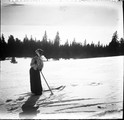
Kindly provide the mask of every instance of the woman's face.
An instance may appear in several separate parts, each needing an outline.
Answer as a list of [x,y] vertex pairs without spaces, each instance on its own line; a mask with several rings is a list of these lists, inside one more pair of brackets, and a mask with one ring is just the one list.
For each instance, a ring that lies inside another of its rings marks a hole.
[[40,58],[41,54],[37,51],[36,52],[36,53]]

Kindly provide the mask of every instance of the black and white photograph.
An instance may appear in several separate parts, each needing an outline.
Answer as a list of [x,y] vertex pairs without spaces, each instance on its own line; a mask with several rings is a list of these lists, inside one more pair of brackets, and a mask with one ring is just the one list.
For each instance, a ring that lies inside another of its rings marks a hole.
[[1,8],[1,23],[0,46],[0,119],[123,119],[123,98],[124,60],[123,13],[123,0],[0,0]]

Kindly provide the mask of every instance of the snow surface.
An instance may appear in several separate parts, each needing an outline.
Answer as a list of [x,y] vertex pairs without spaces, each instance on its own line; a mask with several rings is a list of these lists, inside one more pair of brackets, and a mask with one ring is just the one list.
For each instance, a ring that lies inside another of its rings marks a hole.
[[[53,90],[54,95],[50,96],[50,91],[46,91],[40,96],[33,96],[30,92],[29,72],[30,66],[31,58],[16,58],[18,64],[13,64],[9,61],[11,60],[1,61],[0,76],[0,119],[6,118],[41,118],[48,119],[48,118],[52,119],[59,118],[63,119],[67,118],[69,119],[74,118],[72,119],[101,118],[108,118],[113,119],[122,118],[123,112],[123,60],[124,56],[119,56],[115,57],[103,57],[99,58],[79,59],[73,59],[67,60],[61,59],[57,61],[51,59],[47,62],[44,63],[43,73],[47,81],[51,88],[55,88],[60,86],[64,86],[62,90]],[[48,88],[42,76],[41,75],[42,85],[45,91]]]

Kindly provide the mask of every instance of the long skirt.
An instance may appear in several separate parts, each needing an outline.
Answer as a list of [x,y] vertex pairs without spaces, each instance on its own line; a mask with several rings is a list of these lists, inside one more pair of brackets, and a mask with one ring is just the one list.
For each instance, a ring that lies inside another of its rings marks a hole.
[[41,95],[43,90],[42,88],[40,75],[40,71],[39,70],[35,70],[32,68],[30,68],[30,82],[31,92],[35,94],[36,95]]

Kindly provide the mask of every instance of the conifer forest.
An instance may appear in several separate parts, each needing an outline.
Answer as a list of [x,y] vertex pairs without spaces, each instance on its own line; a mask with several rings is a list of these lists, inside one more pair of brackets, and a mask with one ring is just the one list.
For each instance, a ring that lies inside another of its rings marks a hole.
[[52,58],[55,59],[63,58],[65,59],[74,58],[74,59],[79,58],[83,58],[100,57],[113,56],[124,55],[124,39],[122,38],[118,38],[118,34],[117,31],[114,32],[112,38],[110,38],[110,42],[106,45],[101,44],[99,40],[97,44],[92,43],[90,45],[85,38],[84,42],[82,39],[82,43],[76,42],[75,38],[70,44],[68,41],[68,40],[63,44],[59,43],[61,42],[61,38],[58,31],[57,34],[56,33],[54,40],[48,39],[47,33],[46,30],[41,40],[33,39],[33,37],[28,38],[26,34],[22,41],[21,39],[16,38],[12,35],[11,34],[8,38],[8,40],[5,40],[4,34],[1,35],[0,40],[0,60],[4,60],[7,57],[32,57],[36,54],[35,53],[34,51],[38,48],[40,48],[44,50],[44,56],[48,59]]

